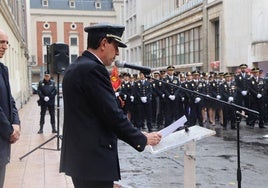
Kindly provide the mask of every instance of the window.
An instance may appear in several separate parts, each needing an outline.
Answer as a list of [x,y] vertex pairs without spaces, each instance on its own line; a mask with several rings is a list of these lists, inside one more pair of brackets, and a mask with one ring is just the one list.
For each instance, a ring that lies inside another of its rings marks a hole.
[[158,67],[165,66],[170,64],[177,65],[199,63],[201,59],[201,46],[200,27],[197,27],[184,32],[182,32],[177,34],[145,45],[144,50],[144,65],[152,67]]
[[219,36],[220,38],[219,29],[219,21],[217,21],[213,24],[215,24],[215,60],[219,60],[220,56],[220,41]]
[[75,8],[75,0],[69,0],[69,7],[71,8]]
[[101,2],[95,2],[95,8],[97,9],[101,9]]
[[42,6],[47,7],[48,5],[48,0],[42,0]]
[[52,44],[51,43],[51,38],[49,37],[43,37],[43,44],[44,46]]
[[78,42],[77,37],[71,37],[70,40],[70,45],[73,46],[77,46],[78,44]]
[[75,62],[73,61],[79,56],[76,54],[71,54],[71,63]]

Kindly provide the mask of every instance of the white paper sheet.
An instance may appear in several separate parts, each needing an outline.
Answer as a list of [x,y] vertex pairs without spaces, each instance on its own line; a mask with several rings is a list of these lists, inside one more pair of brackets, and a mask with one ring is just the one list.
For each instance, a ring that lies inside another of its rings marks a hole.
[[184,126],[184,124],[187,120],[188,119],[184,116],[182,117],[170,125],[166,127],[159,131],[159,133],[162,135],[162,139],[166,137],[167,136],[172,133],[179,128]]

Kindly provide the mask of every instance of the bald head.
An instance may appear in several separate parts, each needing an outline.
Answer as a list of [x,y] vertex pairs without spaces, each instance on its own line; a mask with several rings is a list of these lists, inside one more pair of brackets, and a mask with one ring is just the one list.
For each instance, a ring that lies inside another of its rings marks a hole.
[[2,58],[5,53],[6,50],[8,46],[8,37],[4,30],[0,29],[0,58]]

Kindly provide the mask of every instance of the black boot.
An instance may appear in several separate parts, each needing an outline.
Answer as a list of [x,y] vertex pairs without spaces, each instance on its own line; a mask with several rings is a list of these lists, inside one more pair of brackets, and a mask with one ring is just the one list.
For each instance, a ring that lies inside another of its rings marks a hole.
[[42,134],[43,132],[43,123],[42,125],[41,123],[40,128],[38,132],[38,134]]
[[52,126],[52,133],[57,133],[57,131],[54,124]]

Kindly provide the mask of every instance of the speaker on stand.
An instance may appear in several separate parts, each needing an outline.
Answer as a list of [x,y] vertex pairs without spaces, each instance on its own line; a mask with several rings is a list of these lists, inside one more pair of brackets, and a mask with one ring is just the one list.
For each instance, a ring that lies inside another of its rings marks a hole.
[[[60,78],[60,74],[63,74],[68,66],[69,66],[69,47],[67,44],[63,43],[53,43],[52,45],[48,46],[47,47],[47,71],[51,74],[57,74],[57,134],[51,138],[35,148],[18,159],[20,159],[21,160],[36,150],[40,148],[47,143],[51,141],[55,138],[57,138],[57,149],[54,149],[59,151],[60,150],[60,146],[59,139],[63,138],[62,137],[59,133],[60,123],[60,91],[59,93],[60,87],[59,88]],[[47,149],[49,148],[41,148],[43,149]],[[51,150],[54,150],[53,149],[49,149]]]

